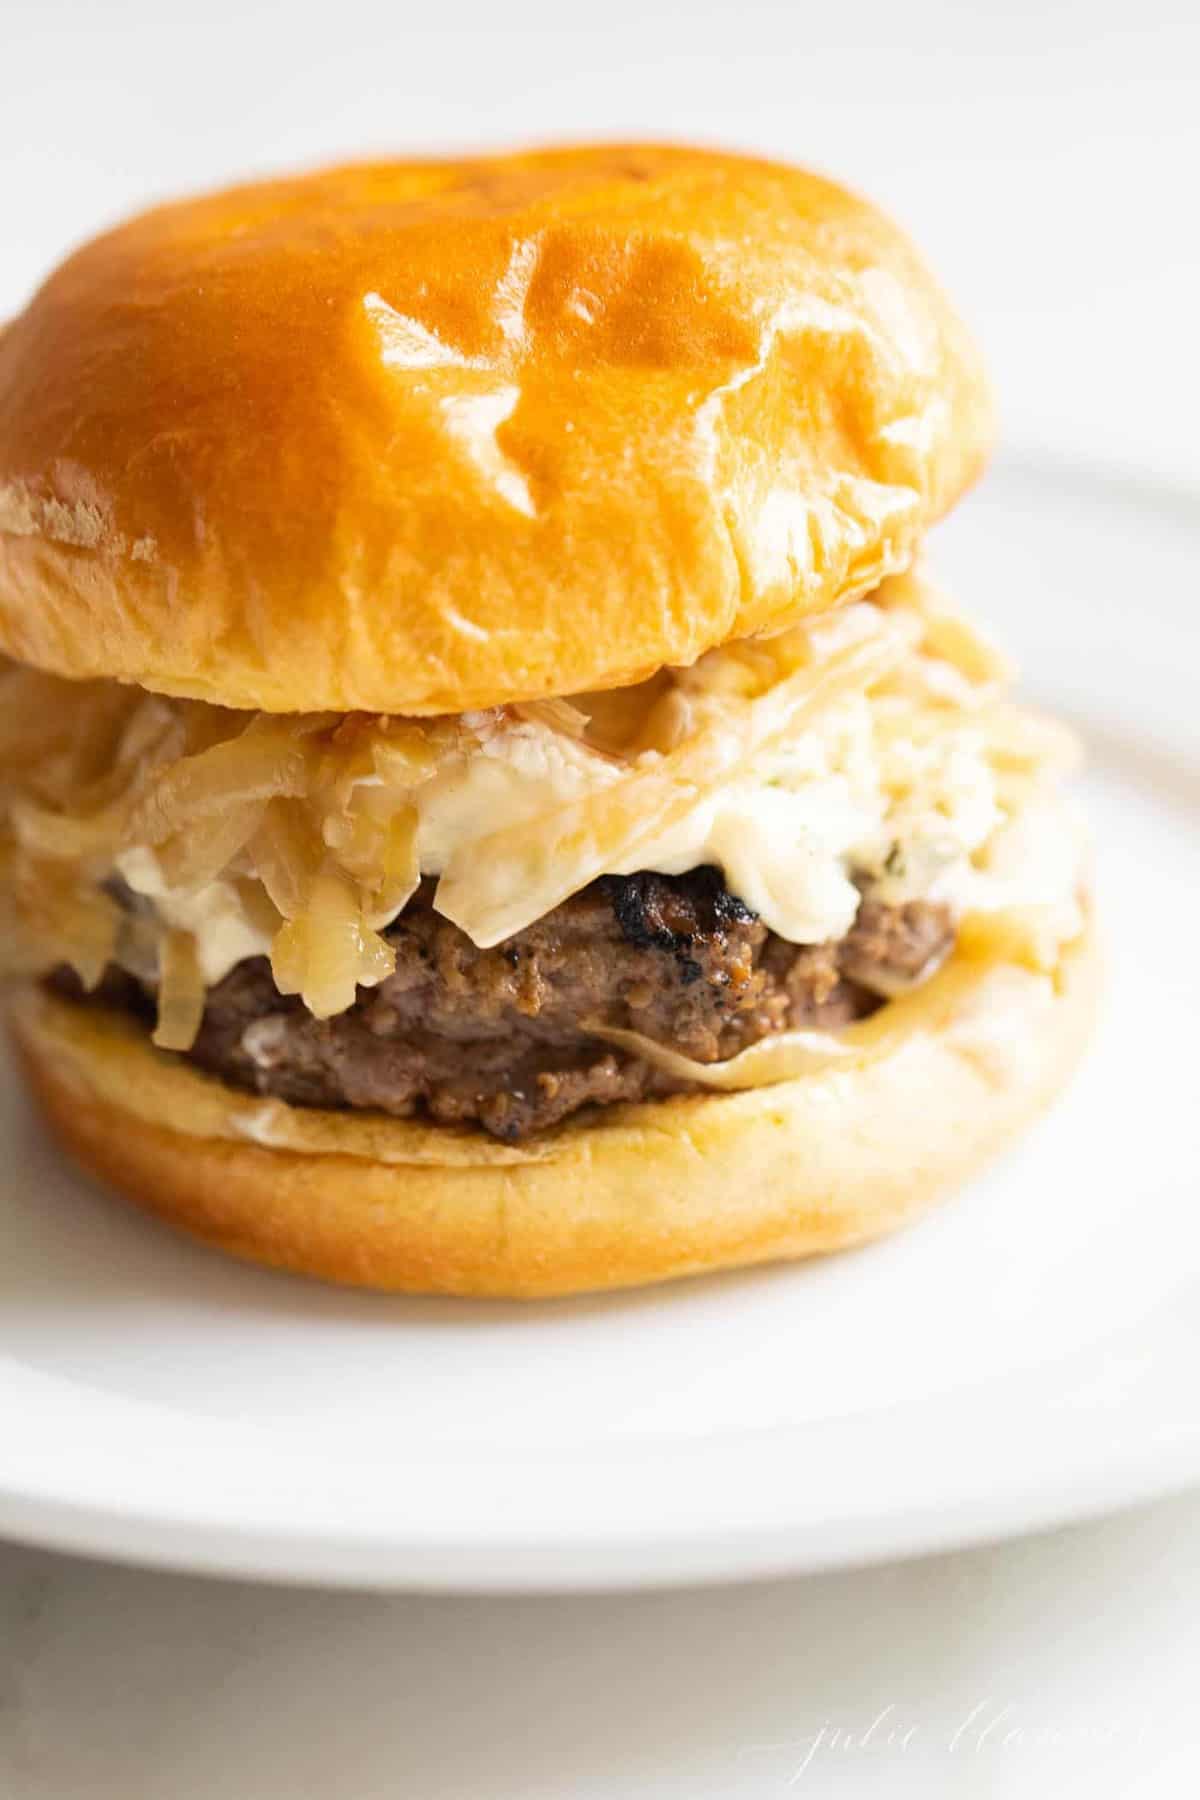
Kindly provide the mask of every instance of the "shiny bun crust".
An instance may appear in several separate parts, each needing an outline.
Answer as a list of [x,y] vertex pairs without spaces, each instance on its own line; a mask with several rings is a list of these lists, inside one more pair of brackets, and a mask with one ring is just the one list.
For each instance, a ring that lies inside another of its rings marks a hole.
[[356,166],[245,187],[152,210],[86,245],[61,266],[0,338],[0,650],[63,675],[113,677],[237,707],[437,713],[612,685],[865,590],[910,561],[920,536],[979,470],[991,430],[987,394],[973,345],[907,241],[879,212],[817,175],[763,161],[693,149],[607,145],[503,156]]
[[530,1147],[506,1148],[465,1131],[362,1115],[306,1112],[244,1096],[160,1053],[124,1018],[26,991],[14,1012],[15,1034],[30,1082],[53,1131],[81,1166],[149,1211],[228,1253],[308,1275],[376,1289],[498,1297],[539,1297],[615,1288],[730,1267],[833,1250],[877,1237],[914,1216],[993,1157],[1060,1090],[1082,1047],[1093,1013],[1097,953],[1089,936],[1067,953],[1054,981],[1009,966],[954,960],[920,992],[885,1009],[854,1063],[773,1087],[621,1108],[576,1121]]

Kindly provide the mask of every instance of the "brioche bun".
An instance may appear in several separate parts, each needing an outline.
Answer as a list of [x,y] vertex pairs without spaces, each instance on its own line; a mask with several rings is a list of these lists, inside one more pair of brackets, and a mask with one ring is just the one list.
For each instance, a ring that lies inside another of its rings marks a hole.
[[768,162],[696,149],[614,145],[507,156],[369,164],[252,185],[152,210],[84,246],[58,269],[0,339],[0,650],[66,677],[110,677],[238,708],[441,713],[616,685],[862,592],[910,562],[921,535],[980,469],[991,429],[987,392],[972,343],[905,238],[877,211],[821,177]]
[[539,1297],[618,1287],[841,1248],[877,1237],[915,1215],[995,1156],[1064,1084],[1086,1039],[1093,1013],[1097,955],[1090,932],[1065,952],[1054,977],[960,953],[927,984],[848,1032],[854,1055],[827,1070],[770,1087],[617,1108],[573,1121],[526,1147],[504,1147],[466,1130],[370,1115],[308,1111],[238,1093],[154,1047],[127,1017],[25,988],[12,1011],[14,1033],[31,1085],[53,1131],[80,1166],[139,1205],[226,1252],[307,1275],[375,1289],[482,1296]]

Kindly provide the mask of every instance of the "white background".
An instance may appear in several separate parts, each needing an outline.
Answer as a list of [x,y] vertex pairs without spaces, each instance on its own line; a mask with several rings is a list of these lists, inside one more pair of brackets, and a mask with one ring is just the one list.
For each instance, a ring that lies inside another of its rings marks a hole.
[[[603,5],[342,3],[0,0],[0,313],[15,309],[64,248],[135,204],[227,176],[377,150],[593,133],[699,137],[810,160],[876,195],[912,229],[984,338],[998,380],[1009,440],[1196,485],[1200,298],[1200,24],[1188,1],[979,6],[967,0],[859,0],[855,6],[608,0]],[[133,1795],[506,1800],[506,1796],[765,1796],[806,1789],[832,1795],[1041,1795],[1069,1785],[1098,1796],[1194,1794],[1200,1781],[1193,1673],[1200,1654],[1200,1503],[1181,1500],[1107,1524],[898,1568],[703,1594],[538,1602],[395,1600],[293,1594],[105,1570],[20,1550],[0,1551],[0,1788],[6,1800]],[[824,1725],[854,1734],[843,1748],[806,1749]]]

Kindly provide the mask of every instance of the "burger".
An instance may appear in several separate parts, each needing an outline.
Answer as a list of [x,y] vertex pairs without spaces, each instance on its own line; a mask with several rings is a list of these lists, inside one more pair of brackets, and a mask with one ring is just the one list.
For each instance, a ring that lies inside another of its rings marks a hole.
[[972,341],[904,236],[871,206],[816,175],[763,160],[682,147],[606,145],[342,167],[161,206],[93,240],[63,263],[0,337],[0,918],[12,1029],[28,1082],[52,1131],[80,1166],[140,1206],[229,1252],[295,1271],[380,1289],[526,1297],[607,1288],[848,1246],[898,1226],[993,1157],[1062,1086],[1088,1029],[1094,975],[1083,833],[1060,787],[1075,758],[1068,733],[1008,699],[1009,664],[924,572],[924,535],[982,469],[992,428],[988,390]]

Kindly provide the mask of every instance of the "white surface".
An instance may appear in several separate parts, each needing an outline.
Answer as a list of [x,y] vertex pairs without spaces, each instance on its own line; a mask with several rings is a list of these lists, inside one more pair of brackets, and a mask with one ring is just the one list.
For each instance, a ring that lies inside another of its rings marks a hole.
[[1018,1543],[896,1566],[732,1589],[577,1600],[400,1599],[290,1592],[95,1567],[28,1551],[0,1551],[0,1790],[7,1800],[617,1800],[971,1800],[1195,1800],[1200,1757],[1194,1671],[1200,1663],[1200,1499]]
[[[1024,1528],[1200,1478],[1198,1120],[1190,1033],[1200,1005],[1200,968],[1184,955],[1200,884],[1200,741],[1192,674],[1196,636],[1191,597],[1200,528],[1190,509],[1036,468],[1003,467],[944,532],[941,567],[973,574],[977,603],[1038,672],[1035,690],[1078,719],[1088,737],[1103,927],[1118,951],[1098,1042],[1065,1102],[995,1171],[917,1229],[853,1255],[652,1292],[531,1308],[394,1300],[332,1292],[228,1263],[148,1226],[66,1173],[8,1086],[0,1225],[6,1248],[0,1328],[0,1527],[47,1542],[190,1566],[329,1580],[446,1587],[602,1586],[830,1565]],[[1140,625],[1133,643],[1125,628],[1135,591]]]

